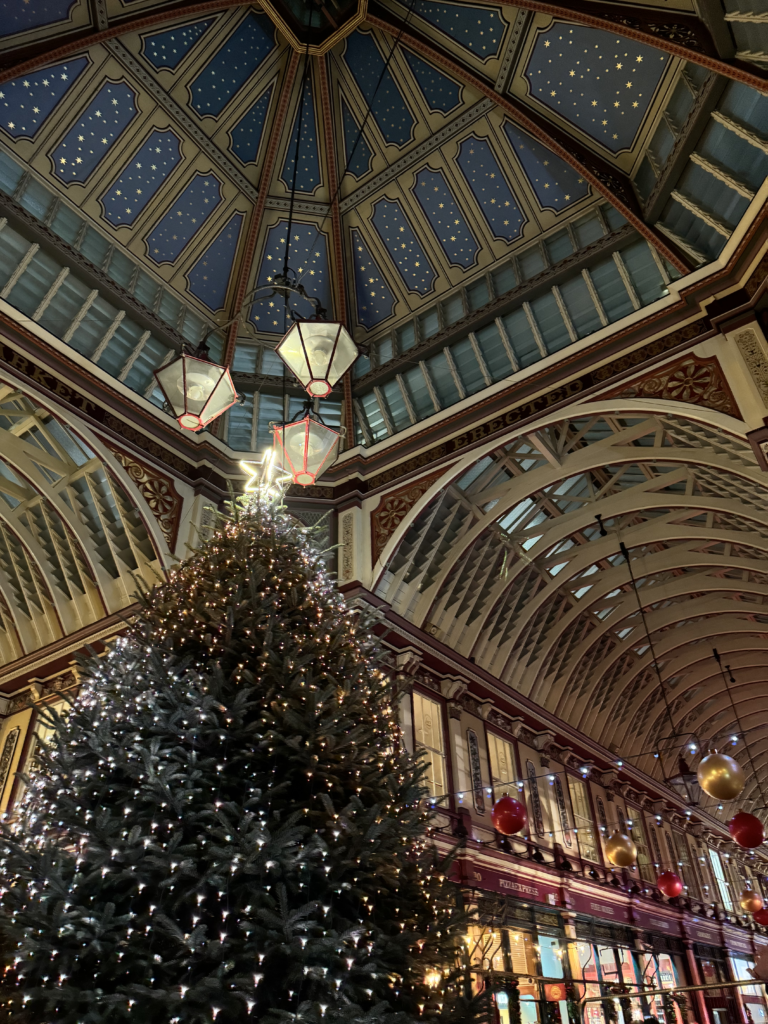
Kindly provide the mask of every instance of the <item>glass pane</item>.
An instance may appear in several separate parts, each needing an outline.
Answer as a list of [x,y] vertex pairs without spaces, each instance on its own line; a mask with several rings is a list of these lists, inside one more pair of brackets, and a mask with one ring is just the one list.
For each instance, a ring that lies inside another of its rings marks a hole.
[[470,311],[474,311],[486,305],[490,298],[489,289],[485,279],[480,279],[467,287],[466,292]]
[[549,352],[556,351],[570,343],[571,339],[554,296],[551,292],[537,298],[530,304],[537,324]]
[[611,257],[589,268],[589,273],[609,322],[617,320],[633,311],[633,305],[615,262]]
[[662,292],[667,288],[647,243],[642,240],[621,251],[621,256],[640,299],[643,304],[648,304],[661,297]]
[[556,263],[572,254],[573,250],[573,245],[567,230],[564,229],[549,237],[546,241],[546,246],[551,262]]
[[562,962],[563,952],[560,947],[559,939],[545,936],[539,936],[539,946],[542,974],[546,978],[550,978],[559,979],[563,978],[563,964]]
[[392,424],[396,430],[401,430],[411,425],[411,421],[407,411],[402,392],[396,379],[387,382],[381,386],[381,391],[383,395]]
[[13,287],[8,297],[9,303],[28,316],[32,316],[39,305],[41,300],[47,293],[61,270],[61,265],[57,263],[42,251],[38,250],[24,272]]
[[388,435],[382,412],[379,406],[375,393],[371,392],[361,396],[359,401],[370,434],[374,441],[384,438]]
[[431,415],[435,410],[421,367],[417,366],[405,372],[403,378],[407,393],[417,416],[422,418]]
[[118,310],[105,300],[102,296],[98,295],[90,307],[71,338],[70,343],[78,352],[89,357],[94,353],[104,335],[113,322]]
[[442,352],[426,361],[428,371],[442,408],[446,408],[459,400],[459,395],[444,353]]
[[150,336],[145,343],[139,355],[133,365],[125,381],[126,385],[137,392],[143,394],[155,379],[153,371],[162,364],[170,351],[167,346],[153,336]]
[[568,776],[568,783],[575,826],[577,830],[578,846],[582,858],[592,861],[598,861],[598,851],[586,785],[582,780]]
[[511,744],[497,735],[489,732],[487,738],[491,772],[491,780],[493,787],[493,796],[494,802],[506,794],[517,798],[518,792],[515,778],[516,774],[513,749]]
[[59,338],[63,337],[75,316],[83,306],[90,292],[89,288],[70,274],[61,284],[39,321],[43,327]]
[[30,243],[16,232],[7,226],[0,233],[0,288],[6,284],[30,247]]
[[517,283],[514,267],[512,263],[508,263],[492,273],[493,287],[497,296],[505,294],[515,288]]
[[579,338],[583,337],[602,327],[598,313],[583,277],[577,276],[563,283],[560,288],[561,295],[564,301],[570,317]]
[[97,365],[113,375],[117,376],[126,363],[128,359],[135,350],[144,332],[144,328],[127,319],[123,319],[116,330],[99,359]]
[[494,322],[476,331],[476,339],[483,355],[486,366],[493,380],[497,381],[509,375],[513,370],[497,326]]
[[245,393],[245,401],[242,405],[236,404],[230,409],[228,417],[228,443],[234,450],[251,451],[251,433],[253,413],[253,393]]
[[519,309],[503,318],[504,325],[513,350],[520,366],[524,368],[542,358],[541,353],[534,337],[526,314],[523,309]]
[[467,394],[472,394],[485,387],[486,383],[469,339],[468,338],[452,346],[451,353],[459,376]]

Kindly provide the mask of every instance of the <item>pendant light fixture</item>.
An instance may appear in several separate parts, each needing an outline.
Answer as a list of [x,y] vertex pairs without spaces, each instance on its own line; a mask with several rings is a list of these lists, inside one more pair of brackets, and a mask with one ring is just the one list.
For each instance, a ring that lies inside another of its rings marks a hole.
[[306,410],[303,418],[279,425],[273,425],[273,441],[276,461],[291,477],[293,483],[305,486],[314,484],[318,476],[334,461],[341,435],[324,424],[318,415]]
[[348,331],[341,323],[321,320],[299,320],[292,325],[277,347],[277,354],[305,388],[310,397],[326,398],[330,393],[333,387],[357,359],[358,349]]
[[202,345],[192,353],[183,348],[179,357],[153,374],[180,427],[191,432],[199,432],[238,401],[238,395],[227,368],[209,360],[207,346]]

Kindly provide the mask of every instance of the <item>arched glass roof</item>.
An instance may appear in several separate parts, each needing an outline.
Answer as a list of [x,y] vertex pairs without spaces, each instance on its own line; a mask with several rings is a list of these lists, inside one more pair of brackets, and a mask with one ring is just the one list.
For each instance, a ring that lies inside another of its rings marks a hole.
[[[372,444],[546,358],[662,297],[673,279],[715,259],[744,217],[768,170],[768,107],[762,21],[749,28],[736,6],[714,21],[699,18],[686,0],[662,8],[584,2],[577,13],[528,0],[521,4],[383,0],[340,5],[330,26],[313,6],[270,2],[260,6],[211,0],[187,8],[145,0],[60,0],[22,5],[0,0],[0,296],[22,321],[45,332],[138,392],[153,398],[152,372],[186,340],[195,342],[214,328],[212,354],[231,362],[246,403],[228,414],[229,444],[249,451],[269,442],[268,424],[300,396],[283,388],[274,348],[285,327],[284,309],[267,287],[286,258],[303,285],[366,346],[353,383],[356,441]],[[340,421],[341,398],[334,395],[324,404],[329,424]]]

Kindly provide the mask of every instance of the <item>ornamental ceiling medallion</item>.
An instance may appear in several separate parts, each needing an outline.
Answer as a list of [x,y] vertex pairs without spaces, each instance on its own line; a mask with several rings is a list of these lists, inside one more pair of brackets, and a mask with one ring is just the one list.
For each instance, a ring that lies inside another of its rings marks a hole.
[[626,398],[648,398],[670,400],[701,406],[741,418],[739,407],[727,382],[720,363],[717,357],[703,358],[693,355],[686,355],[647,374],[629,384],[611,392],[610,396]]
[[313,3],[309,0],[262,0],[262,8],[291,46],[301,53],[307,52],[311,56],[322,56],[347,36],[364,21],[367,13],[367,0],[330,0],[326,3]]
[[375,565],[388,540],[392,536],[415,503],[423,496],[432,484],[446,472],[445,466],[439,470],[423,477],[381,497],[379,503],[371,513],[372,565]]

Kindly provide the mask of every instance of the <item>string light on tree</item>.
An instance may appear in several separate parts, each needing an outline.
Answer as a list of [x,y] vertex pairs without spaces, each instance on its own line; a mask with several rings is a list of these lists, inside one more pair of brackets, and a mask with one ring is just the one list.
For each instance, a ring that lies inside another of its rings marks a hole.
[[442,860],[426,837],[432,813],[425,805],[424,765],[400,744],[394,687],[382,664],[371,626],[344,603],[309,531],[268,496],[276,481],[265,459],[253,495],[231,505],[211,540],[148,595],[129,636],[83,666],[81,691],[66,715],[50,718],[51,736],[37,751],[38,765],[14,821],[5,826],[0,842],[3,929],[17,945],[17,959],[3,991],[11,1019],[38,1021],[169,1021],[190,1024],[319,1019],[326,1024],[372,1019],[381,1004],[405,1019],[438,1017],[447,1024],[465,1019],[464,973],[456,952],[467,926]]

